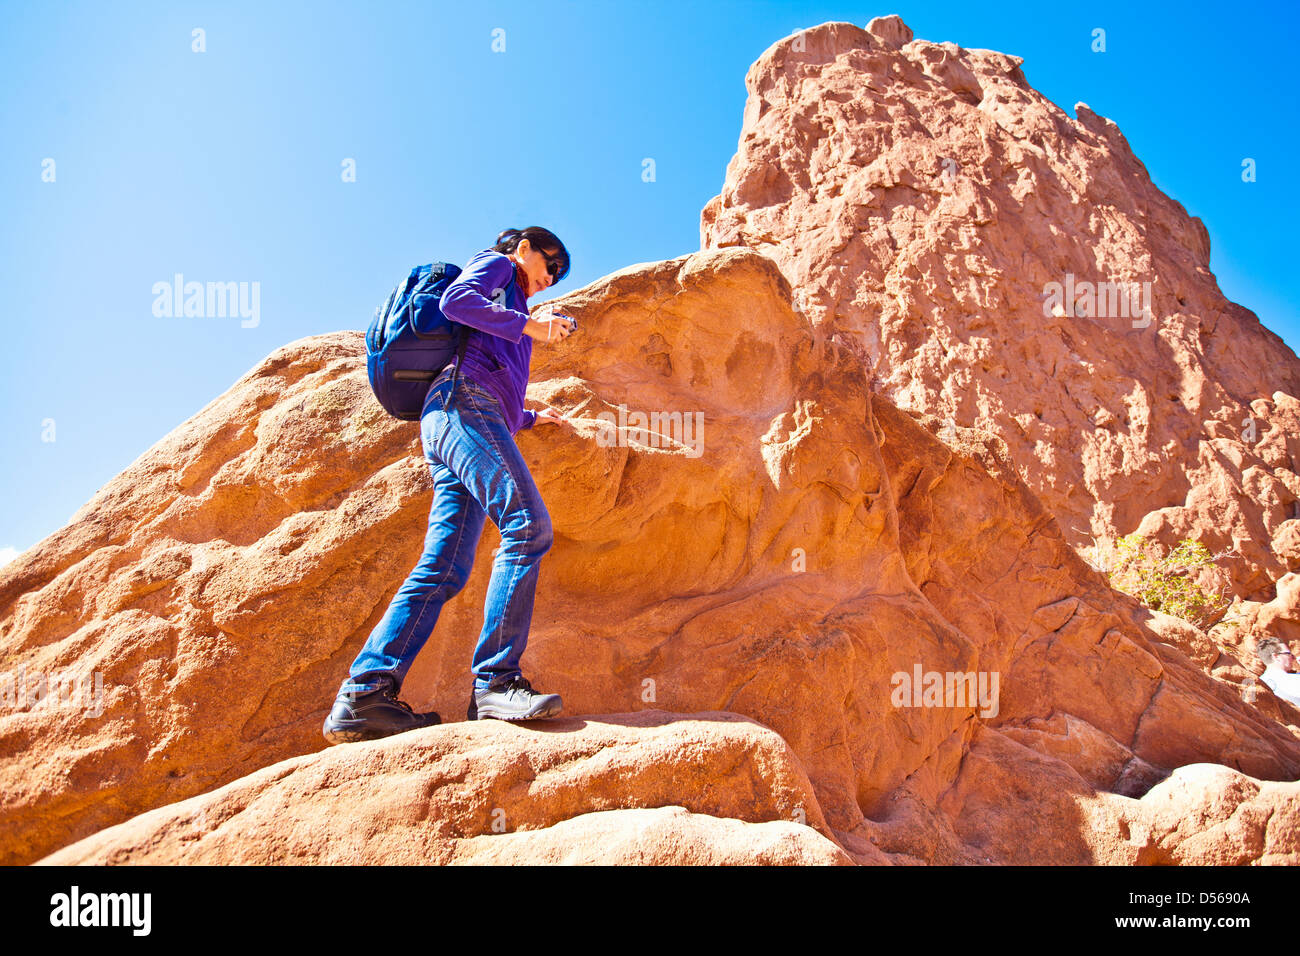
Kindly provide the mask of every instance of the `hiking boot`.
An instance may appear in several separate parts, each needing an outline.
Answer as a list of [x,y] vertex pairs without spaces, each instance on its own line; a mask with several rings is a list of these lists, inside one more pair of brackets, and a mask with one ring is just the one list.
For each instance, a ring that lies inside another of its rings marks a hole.
[[537,693],[521,674],[513,677],[494,679],[487,689],[473,689],[467,712],[467,719],[474,720],[491,718],[510,721],[538,719],[558,715],[562,707],[561,695]]
[[441,724],[441,717],[435,712],[418,714],[393,694],[391,686],[386,685],[376,690],[365,693],[340,692],[322,728],[325,739],[331,744],[371,740],[414,729]]

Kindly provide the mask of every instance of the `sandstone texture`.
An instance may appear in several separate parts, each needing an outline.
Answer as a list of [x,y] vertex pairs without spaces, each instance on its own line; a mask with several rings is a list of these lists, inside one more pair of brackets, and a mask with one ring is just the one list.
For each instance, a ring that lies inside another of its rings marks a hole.
[[[861,28],[847,23],[821,24],[772,45],[749,70],[742,133],[722,190],[701,212],[702,248],[751,247],[779,263],[810,322],[861,355],[874,390],[897,405],[998,435],[1025,483],[1055,516],[1075,549],[1106,549],[1119,536],[1136,532],[1168,548],[1189,537],[1215,553],[1225,597],[1257,602],[1273,600],[1276,580],[1300,564],[1300,359],[1250,311],[1225,299],[1210,269],[1206,226],[1156,187],[1116,124],[1079,103],[1072,118],[1030,86],[1018,56],[919,40],[894,16]],[[1149,290],[1149,317],[1089,293],[1083,283],[1117,283],[1116,292]],[[1070,301],[1053,301],[1048,286],[1068,280],[1077,293]]]
[[277,763],[205,795],[156,809],[61,850],[42,861],[49,864],[336,864],[511,863],[658,864],[851,864],[849,857],[827,837],[810,783],[781,737],[749,720],[730,714],[677,715],[651,711],[517,726],[491,721],[452,724],[366,744],[343,746]]
[[[534,354],[529,398],[571,416],[517,436],[550,511],[556,542],[544,559],[525,672],[577,717],[524,727],[460,722],[497,534],[488,524],[468,587],[447,605],[402,694],[450,723],[383,741],[326,748],[319,727],[350,662],[420,553],[432,494],[416,425],[389,419],[369,393],[360,331],[318,335],[281,347],[101,489],[70,524],[0,569],[0,671],[101,673],[98,713],[49,697],[0,714],[0,860],[66,862],[1297,863],[1300,713],[1256,684],[1251,640],[1298,621],[1291,544],[1300,366],[1278,339],[1217,292],[1197,223],[1155,189],[1113,125],[1084,111],[1073,121],[1028,87],[1014,57],[916,41],[897,17],[859,27],[828,23],[777,43],[751,68],[742,142],[721,196],[705,208],[701,251],[623,269],[553,301],[584,331]],[[1139,605],[1079,555],[1086,543],[1141,526],[1237,549],[1219,568],[1237,597],[1232,624],[1209,632]],[[1043,314],[1042,286],[1064,272],[1156,278],[1151,328]],[[1258,441],[1201,433],[1202,421],[1254,414]],[[929,673],[947,682],[936,699],[899,684]],[[966,695],[960,675],[997,680],[991,700]]]

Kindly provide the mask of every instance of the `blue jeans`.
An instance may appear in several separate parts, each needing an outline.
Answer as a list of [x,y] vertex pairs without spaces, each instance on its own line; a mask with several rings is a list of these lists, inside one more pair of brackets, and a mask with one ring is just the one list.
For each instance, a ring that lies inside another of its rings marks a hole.
[[485,688],[492,680],[520,675],[519,662],[528,640],[540,560],[552,544],[551,520],[540,493],[505,422],[497,399],[462,373],[457,380],[454,402],[448,407],[450,373],[440,375],[430,388],[421,419],[422,445],[433,478],[434,494],[423,553],[352,665],[340,692],[367,692],[389,682],[395,695],[400,689],[409,668],[431,634],[444,604],[468,581],[486,516],[499,528],[502,541],[494,561],[484,606],[484,621],[470,665],[476,687]]

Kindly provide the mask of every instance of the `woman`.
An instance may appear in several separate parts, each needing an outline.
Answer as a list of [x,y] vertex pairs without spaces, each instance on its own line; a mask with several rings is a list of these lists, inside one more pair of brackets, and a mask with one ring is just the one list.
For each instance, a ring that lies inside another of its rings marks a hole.
[[501,232],[496,245],[475,255],[443,294],[440,306],[447,319],[470,327],[464,360],[452,392],[455,361],[431,384],[421,417],[421,441],[434,483],[434,496],[423,553],[352,665],[322,730],[330,743],[370,739],[441,722],[438,713],[417,714],[397,696],[411,664],[433,630],[443,605],[467,582],[486,517],[502,532],[485,600],[484,621],[471,664],[474,681],[467,718],[530,719],[557,715],[562,705],[559,695],[534,692],[518,666],[527,642],[540,560],[553,541],[550,517],[513,437],[519,429],[565,421],[549,409],[536,414],[523,408],[534,340],[552,344],[569,336],[577,324],[562,314],[536,321],[529,316],[525,300],[566,277],[570,266],[567,250],[551,232],[539,226]]

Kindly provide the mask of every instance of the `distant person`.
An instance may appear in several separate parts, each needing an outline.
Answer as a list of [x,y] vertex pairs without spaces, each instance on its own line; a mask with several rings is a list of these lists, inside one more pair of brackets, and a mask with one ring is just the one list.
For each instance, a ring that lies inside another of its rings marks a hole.
[[1288,645],[1276,638],[1264,638],[1256,643],[1256,654],[1266,667],[1260,678],[1273,692],[1276,696],[1300,707],[1300,675],[1297,671],[1297,662]]
[[541,559],[553,543],[550,516],[513,436],[519,429],[565,420],[551,409],[536,413],[523,408],[534,339],[547,344],[564,340],[577,326],[570,317],[559,315],[535,321],[528,314],[526,299],[565,278],[570,268],[569,252],[554,234],[540,226],[502,231],[495,245],[476,254],[445,290],[439,305],[446,319],[470,327],[463,365],[451,395],[455,360],[430,384],[421,417],[422,446],[435,486],[423,553],[352,665],[322,730],[330,744],[376,738],[442,722],[437,712],[417,713],[397,697],[407,672],[433,630],[443,605],[467,583],[486,518],[490,517],[502,534],[486,593],[483,626],[471,659],[472,684],[467,719],[522,720],[557,716],[563,704],[559,695],[536,692],[519,669],[528,638]]

